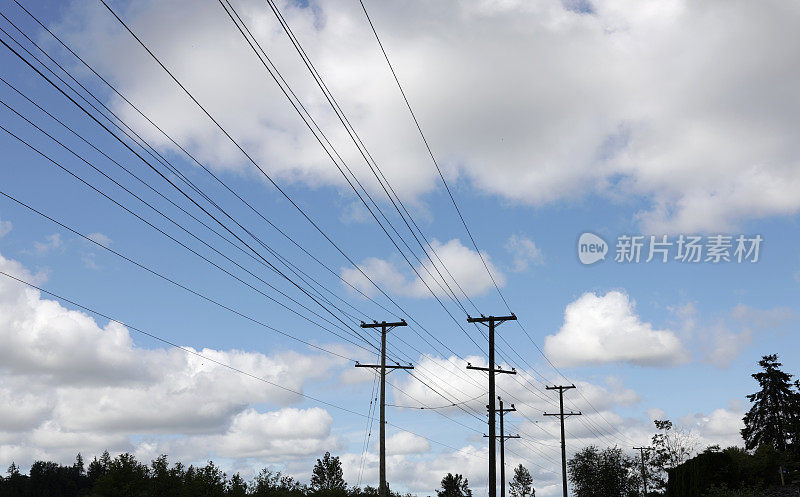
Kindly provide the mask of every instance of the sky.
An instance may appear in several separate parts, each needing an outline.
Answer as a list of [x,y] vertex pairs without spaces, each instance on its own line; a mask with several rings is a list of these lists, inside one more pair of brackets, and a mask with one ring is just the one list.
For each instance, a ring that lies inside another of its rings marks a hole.
[[132,452],[145,462],[163,453],[186,463],[214,462],[247,476],[266,466],[307,481],[316,458],[328,451],[341,457],[349,485],[378,483],[375,375],[353,363],[376,363],[379,334],[358,328],[360,321],[407,320],[387,335],[390,361],[415,364],[413,376],[400,370],[388,376],[388,476],[392,489],[430,496],[446,472],[464,473],[477,497],[487,493],[486,376],[465,366],[487,364],[487,340],[466,316],[515,314],[519,319],[497,327],[497,361],[517,375],[498,375],[498,395],[518,409],[506,418],[507,431],[523,438],[508,442],[506,463],[530,468],[538,496],[560,493],[559,428],[551,416],[558,399],[545,385],[572,384],[565,405],[584,414],[567,419],[568,452],[590,445],[631,447],[649,443],[655,419],[669,419],[691,436],[697,446],[742,444],[739,434],[759,357],[776,352],[789,373],[798,374],[797,324],[800,289],[800,169],[798,73],[800,8],[786,1],[496,0],[364,2],[425,138],[427,149],[358,1],[276,2],[279,10],[365,148],[363,155],[298,55],[274,14],[262,1],[230,1],[288,87],[278,85],[217,1],[112,1],[109,5],[164,65],[163,69],[100,2],[33,2],[25,5],[42,26],[11,0],[1,1],[0,38],[20,55],[0,46],[0,390],[0,466],[111,453]]

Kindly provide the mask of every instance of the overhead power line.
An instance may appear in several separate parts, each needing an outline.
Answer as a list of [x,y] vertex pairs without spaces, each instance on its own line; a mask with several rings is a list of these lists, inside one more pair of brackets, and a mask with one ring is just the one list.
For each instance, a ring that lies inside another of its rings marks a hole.
[[[484,266],[491,279],[498,294],[509,312],[512,312],[509,303],[503,294],[477,244],[475,239],[439,165],[435,155],[416,115],[401,82],[389,57],[386,49],[380,38],[363,0],[359,0],[360,4],[374,36],[379,46],[381,51],[415,125],[433,163],[463,226],[475,249],[481,257]],[[560,371],[528,333],[521,321],[517,321],[517,324],[547,363],[563,378],[568,381],[567,377]],[[585,402],[616,432],[620,431],[618,427],[614,427],[591,403],[582,393],[578,392]]]
[[[0,274],[8,278],[61,301],[66,302],[87,312],[121,325],[129,329],[174,348],[178,349],[188,354],[196,356],[236,373],[241,374],[279,389],[332,408],[367,419],[368,415],[356,411],[285,386],[206,355],[144,330],[112,317],[97,310],[45,289],[7,272],[0,270]],[[387,424],[425,439],[435,444],[465,455],[470,454],[447,444],[414,432],[388,421]],[[481,459],[481,456],[473,456]]]

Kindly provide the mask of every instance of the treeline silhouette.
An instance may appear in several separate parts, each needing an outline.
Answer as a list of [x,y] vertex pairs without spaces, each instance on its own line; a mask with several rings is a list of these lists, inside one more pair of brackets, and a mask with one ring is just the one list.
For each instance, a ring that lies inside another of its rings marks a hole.
[[800,481],[800,382],[782,370],[777,355],[766,355],[759,362],[760,371],[751,375],[759,385],[759,391],[746,397],[752,404],[743,419],[744,428],[740,432],[746,447],[730,447],[723,449],[716,445],[710,446],[697,454],[697,441],[691,432],[675,426],[668,420],[654,420],[656,431],[647,447],[633,458],[617,447],[602,449],[590,446],[576,452],[567,463],[573,497],[637,497],[641,496],[690,497],[758,497],[784,495],[798,496],[796,484]]
[[[327,453],[314,465],[310,484],[306,485],[289,476],[265,468],[248,482],[237,473],[229,476],[211,461],[204,466],[185,466],[179,462],[170,465],[166,455],[159,456],[148,465],[139,461],[131,453],[124,453],[112,458],[107,451],[98,458],[94,458],[86,467],[81,454],[77,455],[75,463],[71,465],[63,465],[53,462],[37,461],[33,463],[28,474],[23,474],[13,462],[5,477],[0,477],[0,497],[214,497],[378,497],[378,490],[374,487],[348,487],[342,476],[342,471],[340,459]],[[404,497],[395,492],[390,492],[392,497]]]

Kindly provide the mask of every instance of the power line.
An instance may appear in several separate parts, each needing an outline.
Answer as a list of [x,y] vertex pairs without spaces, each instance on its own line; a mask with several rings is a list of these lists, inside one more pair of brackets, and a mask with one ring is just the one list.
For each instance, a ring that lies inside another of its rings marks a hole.
[[[113,132],[51,80],[3,40],[0,39],[1,43],[30,67],[100,126],[136,156],[157,174],[225,230],[250,250],[273,270],[317,304],[334,318],[371,346],[375,346],[353,329],[338,316],[316,299],[310,293],[275,266],[249,244],[185,192],[122,139]],[[222,212],[238,226],[252,236],[253,235],[228,214],[224,211]],[[7,32],[1,28],[2,32],[9,36]]]
[[325,352],[332,355],[356,363],[356,360],[323,347],[319,346],[276,328],[201,293],[137,261],[81,232],[63,223],[7,193],[0,190],[1,195],[34,213],[48,220],[62,228],[103,249],[147,272],[223,309],[276,333],[315,349]]
[[[439,395],[446,399],[448,398],[442,394],[442,393],[438,391],[434,388],[432,387],[424,381],[418,378],[419,377],[413,377],[418,381],[419,381],[424,384],[424,385],[432,390]],[[84,162],[86,162],[96,170],[108,178],[108,176],[103,173],[101,172],[103,171],[100,171],[95,167],[86,161],[84,159]],[[117,181],[111,180],[114,181],[118,186],[122,186],[118,184],[120,183],[115,182]],[[74,177],[75,175],[69,171],[68,170],[66,171],[71,173],[69,174],[72,174]],[[63,170],[63,167],[62,166],[58,164],[54,162],[57,165],[59,165],[60,168],[61,166]],[[126,189],[126,191],[127,191],[132,194],[133,196],[132,192],[130,192],[130,191]],[[227,258],[228,257],[224,256],[224,254],[221,254],[222,256]],[[149,206],[150,205],[145,202],[145,204]],[[238,264],[236,263],[234,262],[236,261],[231,261],[235,263],[234,264],[237,264],[238,267]],[[40,129],[41,132],[41,129],[37,126],[37,129]],[[102,192],[99,191],[97,192],[102,194]],[[77,179],[81,179],[80,178],[76,176]],[[134,196],[137,198],[140,198],[138,197],[135,195]],[[178,225],[180,227],[183,229],[182,226]],[[171,219],[167,217],[167,219],[168,219],[172,220]],[[30,144],[27,144],[26,142],[26,144],[30,146]],[[90,185],[86,184],[88,185],[86,186],[92,186]],[[160,211],[157,211],[156,209],[156,211],[160,213]],[[162,234],[166,234],[164,233],[162,232]],[[121,188],[125,189],[124,187]],[[68,150],[70,150],[72,152],[69,148]],[[81,157],[79,156],[78,156],[79,158]],[[151,208],[153,207],[151,206],[150,206]],[[196,235],[195,238],[197,238]],[[207,242],[206,245],[208,245]],[[212,247],[211,247],[212,249],[214,248]],[[230,260],[229,257],[228,260]],[[251,273],[250,273],[251,275],[253,274]],[[120,206],[122,207],[121,204]],[[189,233],[191,234],[190,231]],[[193,233],[192,235],[194,236]],[[217,252],[219,253],[218,250]],[[247,271],[246,268],[245,270]],[[138,199],[140,200],[142,199]],[[171,236],[170,238],[172,238]],[[241,267],[240,265],[239,267]],[[255,276],[254,274],[253,276]],[[263,281],[262,279],[261,281]],[[85,109],[84,110],[85,112]],[[62,145],[63,147],[63,144]],[[73,153],[74,155],[74,152]],[[85,184],[85,181],[84,182]]]
[[[476,250],[481,257],[482,262],[494,285],[500,297],[510,313],[511,308],[490,270],[478,247],[476,242],[448,184],[435,156],[407,95],[384,46],[378,34],[374,24],[367,10],[363,0],[359,0],[362,9],[399,90],[423,142],[434,165],[463,226]],[[518,325],[540,354],[561,377],[568,381],[566,377],[551,361],[532,338],[521,322],[517,321]],[[579,394],[587,403],[613,430],[618,431],[588,400],[580,391]]]
[[[236,276],[185,244],[148,221],[102,191],[78,175],[62,164],[56,161],[28,142],[1,125],[1,129],[42,157],[91,189],[146,224],[182,247],[238,281],[259,293],[270,300],[340,338],[356,346],[363,348],[362,346],[340,335],[326,327],[321,325],[260,290]],[[96,171],[139,200],[157,213],[195,238],[211,249],[239,267],[255,278],[301,306],[316,316],[332,325],[337,326],[296,301],[220,252],[215,248],[189,231],[184,227],[123,186],[59,141],[9,107],[6,103],[0,100],[1,104],[12,110],[30,124],[80,159]]]
[[[257,375],[235,367],[222,361],[214,359],[190,348],[178,345],[171,341],[116,319],[106,314],[38,286],[32,283],[0,270],[0,274],[10,279],[57,299],[68,303],[85,311],[121,325],[129,329],[189,354],[196,356],[232,371],[241,374],[270,385],[282,390],[338,410],[367,419],[367,415],[282,385]],[[449,445],[411,431],[390,422],[386,423],[391,426],[407,431],[428,441],[462,454],[462,449],[457,449]]]

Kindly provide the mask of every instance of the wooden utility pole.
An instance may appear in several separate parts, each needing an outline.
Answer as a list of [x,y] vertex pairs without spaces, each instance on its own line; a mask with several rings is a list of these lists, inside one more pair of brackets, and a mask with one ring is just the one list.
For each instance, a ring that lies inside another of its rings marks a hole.
[[647,485],[647,477],[645,463],[645,451],[650,450],[650,447],[633,447],[634,450],[640,450],[641,471],[642,473],[644,496],[646,496],[648,492]]
[[386,428],[385,411],[385,383],[387,370],[404,369],[413,369],[412,365],[405,366],[397,364],[386,366],[386,337],[388,332],[395,327],[408,326],[404,319],[399,322],[393,322],[387,323],[386,321],[369,323],[362,322],[360,326],[363,328],[379,328],[381,332],[381,361],[379,365],[371,365],[356,363],[355,367],[366,367],[379,369],[380,373],[380,414],[379,457],[379,497],[388,497],[388,491],[386,477],[385,426]]
[[495,373],[517,374],[515,370],[504,370],[501,368],[495,368],[495,344],[494,342],[496,326],[506,321],[515,320],[518,318],[512,313],[510,316],[483,316],[476,318],[468,317],[467,321],[470,323],[478,323],[487,326],[489,330],[489,368],[475,367],[468,363],[467,369],[487,371],[489,374],[489,403],[487,407],[489,411],[489,497],[496,497],[496,432],[495,419],[496,415],[495,398]]
[[503,409],[503,403],[500,397],[498,396],[499,407],[498,411],[500,415],[500,443],[501,447],[500,451],[501,457],[500,465],[501,469],[501,497],[505,497],[505,476],[504,443],[506,439],[517,438],[521,437],[518,435],[504,435],[504,416],[506,412],[512,412],[517,411],[512,403],[511,408]]
[[559,400],[560,412],[549,414],[544,412],[544,416],[560,416],[561,445],[562,459],[562,477],[563,497],[568,497],[566,461],[565,435],[564,422],[565,417],[583,414],[580,412],[572,412],[564,413],[563,395],[565,390],[576,388],[574,384],[573,385],[563,386],[546,386],[547,390],[559,390]]

